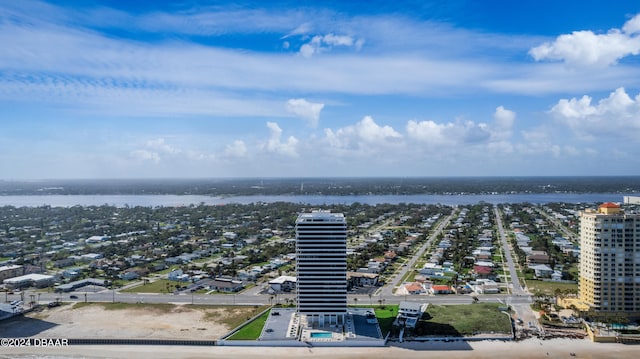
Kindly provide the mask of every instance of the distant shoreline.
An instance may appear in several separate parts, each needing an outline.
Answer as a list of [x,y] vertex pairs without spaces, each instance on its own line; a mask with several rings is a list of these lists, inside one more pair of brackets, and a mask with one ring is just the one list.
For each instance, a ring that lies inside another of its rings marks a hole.
[[0,196],[7,195],[195,195],[219,197],[252,196],[292,196],[296,195],[311,196],[319,195],[328,196],[401,195],[471,195],[542,194],[591,194],[596,193],[627,194],[640,193],[640,176],[516,176],[512,177],[339,177],[313,178],[297,177],[285,178],[225,178],[181,179],[72,179],[24,180],[0,180]]
[[602,193],[580,194],[569,193],[565,194],[543,194],[530,193],[526,194],[493,194],[477,195],[473,194],[455,195],[432,195],[428,194],[402,195],[269,195],[234,196],[187,195],[55,195],[51,194],[33,195],[0,195],[0,206],[31,207],[49,206],[53,207],[98,206],[105,205],[119,207],[131,206],[154,207],[171,207],[195,205],[213,205],[267,203],[287,202],[314,205],[341,205],[359,203],[372,205],[409,203],[453,205],[465,205],[485,202],[490,204],[511,203],[525,203],[542,204],[555,202],[574,203],[585,203],[622,202],[623,198],[632,194]]

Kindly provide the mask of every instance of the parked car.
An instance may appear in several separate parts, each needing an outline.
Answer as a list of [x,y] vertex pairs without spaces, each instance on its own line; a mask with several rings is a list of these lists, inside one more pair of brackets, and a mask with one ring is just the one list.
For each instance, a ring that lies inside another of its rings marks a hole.
[[77,295],[70,295],[70,299],[78,299]]

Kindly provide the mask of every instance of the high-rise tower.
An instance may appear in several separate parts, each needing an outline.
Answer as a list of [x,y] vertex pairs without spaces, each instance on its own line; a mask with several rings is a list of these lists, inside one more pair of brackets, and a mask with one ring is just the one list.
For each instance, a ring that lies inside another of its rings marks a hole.
[[344,324],[347,311],[346,247],[347,230],[345,216],[340,213],[331,213],[327,211],[315,211],[311,213],[303,213],[299,215],[296,222],[297,288],[297,313],[306,316],[307,323],[320,326]]
[[631,319],[640,317],[640,214],[627,214],[617,205],[613,203],[604,203],[597,211],[591,210],[581,212],[580,235],[580,243],[581,247],[579,296],[581,301],[590,307],[589,315],[595,317],[609,317],[612,321],[624,316]]

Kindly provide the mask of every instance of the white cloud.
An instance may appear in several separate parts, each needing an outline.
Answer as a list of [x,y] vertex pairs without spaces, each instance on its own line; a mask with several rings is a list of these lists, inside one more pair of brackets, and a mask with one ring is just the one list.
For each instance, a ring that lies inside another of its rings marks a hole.
[[147,150],[144,150],[140,149],[142,150],[135,150],[130,152],[130,155],[134,160],[147,162],[148,161],[158,164],[160,161],[160,157],[158,153]]
[[331,33],[326,35],[316,35],[307,43],[302,45],[300,49],[300,53],[304,58],[309,58],[316,54],[326,51],[338,46],[345,47],[355,47],[356,50],[360,50],[364,44],[364,40],[360,39],[356,40],[353,37],[345,35],[336,35]]
[[146,147],[160,153],[173,155],[181,153],[182,151],[166,143],[166,140],[163,138],[156,138],[158,139],[148,140],[145,144]]
[[286,107],[289,112],[307,121],[309,125],[313,128],[317,127],[319,120],[321,112],[325,105],[321,103],[315,103],[307,101],[306,99],[301,98],[299,99],[291,99],[287,101]]
[[360,139],[366,142],[370,142],[370,143],[400,138],[403,137],[390,126],[380,126],[369,116],[365,116],[362,120],[355,125],[355,131]]
[[407,124],[406,129],[409,138],[415,139],[421,142],[436,146],[446,145],[448,141],[445,131],[449,128],[453,126],[453,124],[438,124],[431,120],[421,121],[410,120]]
[[333,46],[344,46],[348,47],[353,46],[354,42],[353,38],[349,36],[341,35],[328,34],[322,37],[322,42],[328,45]]
[[624,24],[622,31],[627,34],[632,35],[639,33],[640,33],[640,14],[638,14]]
[[595,114],[597,108],[591,107],[591,97],[585,95],[579,99],[573,98],[569,100],[565,99],[559,100],[558,104],[554,105],[552,109],[551,108],[551,113],[559,117],[567,119],[572,119],[579,118],[590,115]]
[[421,121],[410,120],[407,124],[406,129],[409,137],[431,147],[439,146],[448,147],[458,146],[464,144],[471,144],[487,142],[491,137],[491,133],[488,125],[481,123],[476,124],[472,121],[458,121],[454,123],[438,124],[431,120]]
[[299,51],[302,56],[306,58],[309,58],[313,56],[313,55],[316,51],[315,47],[310,44],[303,44],[300,49]]
[[622,31],[618,29],[611,29],[607,34],[596,34],[590,30],[580,31],[575,31],[570,34],[559,35],[554,42],[547,42],[531,49],[529,53],[536,61],[547,60],[561,60],[570,65],[605,67],[614,64],[619,60],[627,56],[640,54],[640,36],[637,36],[640,31],[640,13],[624,24]]
[[225,156],[231,158],[239,158],[246,157],[248,153],[247,147],[244,141],[239,140],[235,140],[233,143],[226,146],[224,153]]
[[141,149],[137,149],[130,152],[130,157],[138,161],[152,162],[158,164],[167,159],[175,159],[176,157],[185,155],[188,157],[192,155],[191,153],[185,153],[181,150],[168,144],[164,138],[157,138],[155,139],[147,140],[143,145]]
[[602,99],[596,104],[592,104],[592,98],[586,95],[579,99],[562,99],[550,109],[550,113],[562,123],[568,126],[579,136],[590,139],[606,136],[629,137],[637,142],[640,138],[640,94],[633,99],[626,93],[625,88],[618,88],[606,98]]
[[512,134],[512,129],[514,125],[516,117],[516,113],[515,112],[504,108],[504,106],[500,106],[496,108],[493,116],[494,118],[494,125],[490,128],[492,145],[493,148],[498,151],[500,150],[511,151],[511,146],[510,141]]
[[494,118],[497,128],[506,130],[510,130],[513,126],[516,117],[516,113],[510,110],[506,109],[502,106],[498,106],[494,114]]
[[286,142],[281,142],[282,130],[277,123],[273,122],[267,122],[267,126],[270,130],[270,137],[266,143],[262,146],[266,151],[290,157],[298,157],[297,149],[298,141],[295,137],[291,136],[288,138]]
[[334,131],[330,129],[325,129],[325,139],[332,148],[343,154],[347,152],[357,156],[364,156],[387,151],[392,148],[399,149],[403,146],[401,140],[402,135],[388,125],[382,126],[378,125],[370,116],[365,116],[362,120],[353,125],[340,128]]

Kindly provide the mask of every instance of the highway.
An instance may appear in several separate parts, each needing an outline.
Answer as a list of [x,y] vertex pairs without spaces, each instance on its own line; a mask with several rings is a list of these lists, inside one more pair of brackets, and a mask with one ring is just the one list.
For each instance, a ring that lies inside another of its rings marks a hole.
[[[208,305],[264,305],[275,304],[276,299],[271,299],[272,295],[264,294],[248,294],[240,293],[235,295],[227,294],[204,295],[200,294],[177,294],[121,293],[106,289],[99,292],[86,292],[86,302],[97,302],[150,303],[154,304],[163,303]],[[402,301],[423,302],[438,304],[469,304],[473,302],[472,295],[445,295],[441,296],[427,295],[388,295],[381,294],[370,297],[366,295],[348,295],[351,304],[355,302],[352,298],[357,298],[357,304],[367,304],[371,299],[371,304],[375,305],[379,304],[378,300],[382,300],[386,304],[397,304]],[[39,298],[41,305],[59,300],[65,302],[85,302],[85,292],[72,292],[70,293],[40,293]],[[478,296],[481,302],[496,302],[529,303],[530,299],[526,296],[508,295],[499,294],[497,295],[486,295]],[[292,299],[296,296],[292,294],[279,295],[277,301],[285,304],[285,298]],[[8,301],[18,300],[22,297],[18,294],[9,294]],[[28,307],[29,296],[35,292],[27,291],[25,297],[25,307]]]

